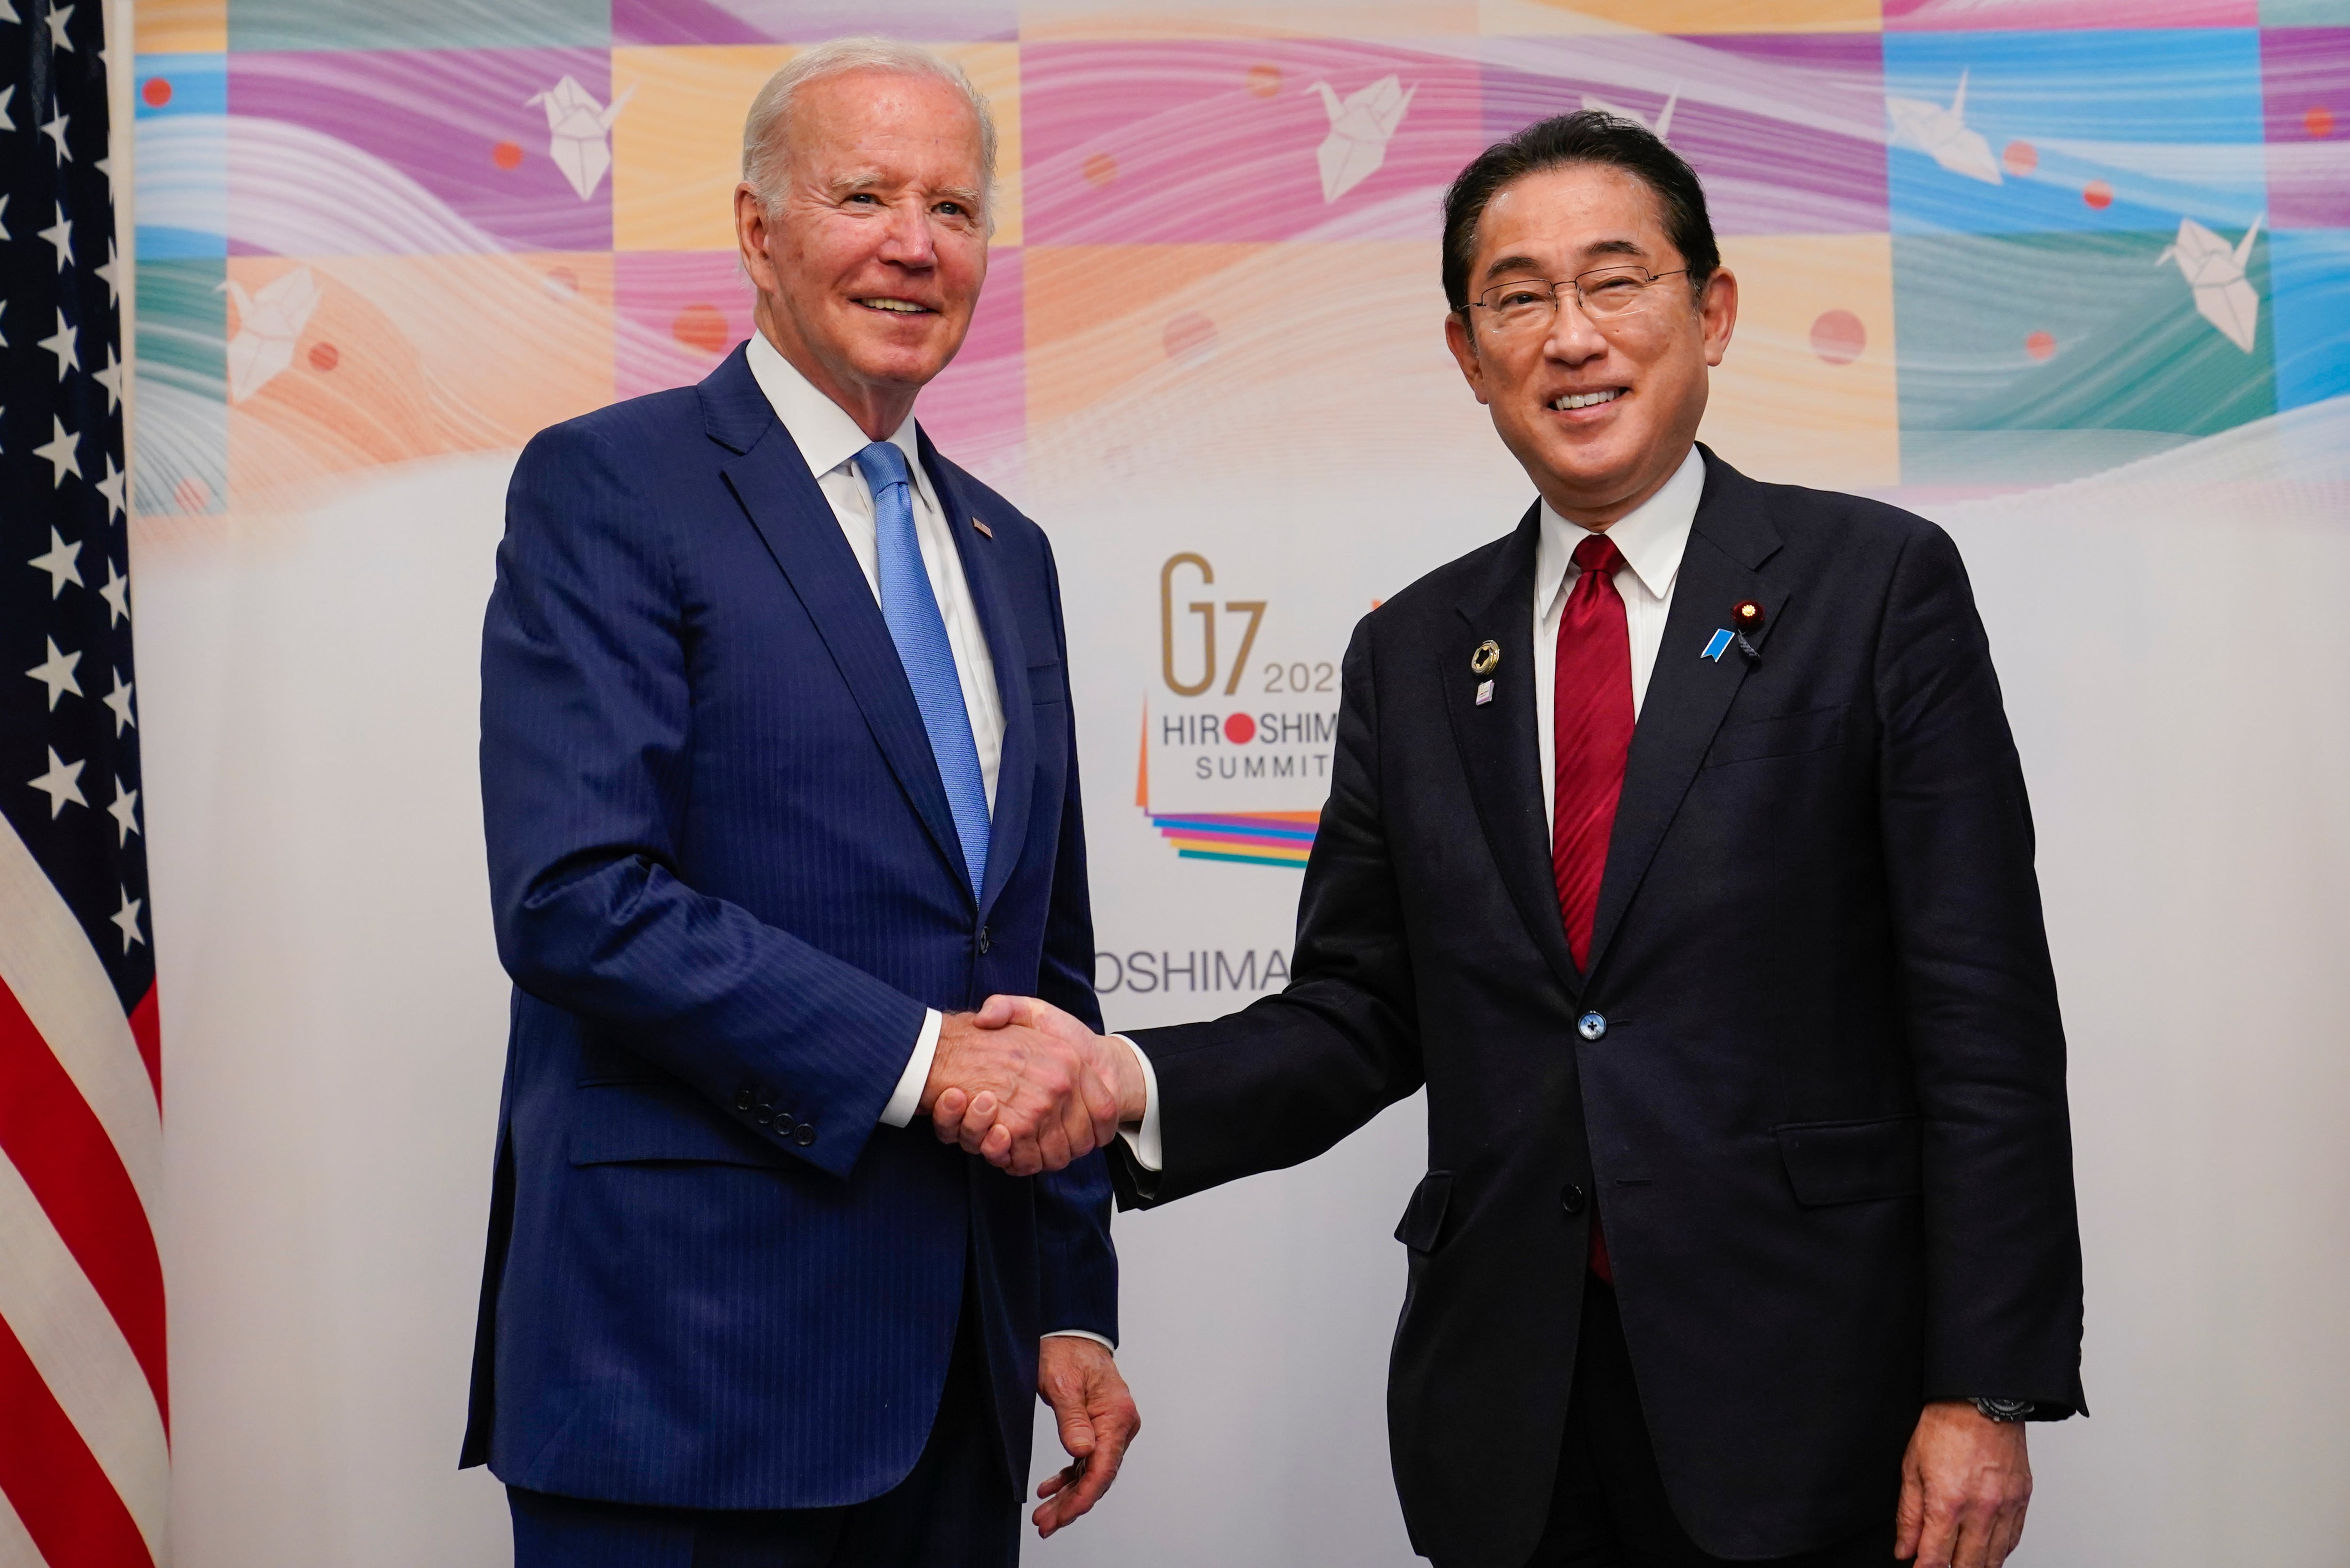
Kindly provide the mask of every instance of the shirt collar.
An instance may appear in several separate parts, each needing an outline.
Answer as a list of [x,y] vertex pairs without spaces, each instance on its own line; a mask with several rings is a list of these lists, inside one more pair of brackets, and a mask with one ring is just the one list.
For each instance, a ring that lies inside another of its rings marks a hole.
[[[1663,599],[1675,581],[1703,490],[1705,472],[1703,458],[1693,444],[1682,463],[1652,496],[1606,530],[1644,589],[1654,599]],[[1593,532],[1563,517],[1545,501],[1541,504],[1535,579],[1537,614],[1546,614],[1561,588],[1576,545]]]
[[[853,460],[871,441],[849,413],[817,389],[760,332],[753,332],[745,355],[752,373],[806,462],[812,475],[819,478]],[[910,411],[888,440],[903,452],[918,485],[927,493],[920,455],[917,422]]]

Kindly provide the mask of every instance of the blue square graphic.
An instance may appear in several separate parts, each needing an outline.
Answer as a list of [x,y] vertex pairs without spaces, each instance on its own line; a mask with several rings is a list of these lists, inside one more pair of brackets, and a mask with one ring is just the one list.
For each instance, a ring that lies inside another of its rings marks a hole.
[[2253,28],[2162,30],[1908,33],[1884,39],[1891,224],[1896,234],[2131,233],[2175,229],[2182,217],[2239,232],[2264,209],[2266,190],[2259,35]]
[[227,82],[224,54],[144,55],[137,57],[133,100],[137,180],[137,246],[141,261],[224,256],[227,252]]
[[2350,229],[2283,231],[2270,237],[2269,253],[2274,298],[2277,401],[2281,410],[2350,394]]

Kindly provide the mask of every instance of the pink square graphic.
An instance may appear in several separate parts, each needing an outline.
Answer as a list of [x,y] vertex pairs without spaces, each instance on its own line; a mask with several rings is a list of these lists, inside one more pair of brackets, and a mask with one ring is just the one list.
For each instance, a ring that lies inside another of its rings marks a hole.
[[1883,0],[1881,15],[1884,31],[1970,31],[2130,28],[2140,29],[2254,26],[2259,24],[2259,0],[2139,0],[2124,12],[2108,0]]
[[2350,27],[2269,29],[2262,35],[2262,64],[2270,223],[2279,229],[2350,227]]
[[[614,254],[615,394],[620,399],[698,383],[753,332],[754,291],[732,252],[622,252]],[[1010,246],[992,253],[987,280],[966,339],[955,360],[918,399],[917,417],[945,454],[966,466],[984,462],[1024,439],[1025,420],[1021,251]]]
[[1029,244],[1135,244],[1433,237],[1440,190],[1483,145],[1479,68],[1474,61],[1332,39],[1030,45],[1022,50],[1025,236]]

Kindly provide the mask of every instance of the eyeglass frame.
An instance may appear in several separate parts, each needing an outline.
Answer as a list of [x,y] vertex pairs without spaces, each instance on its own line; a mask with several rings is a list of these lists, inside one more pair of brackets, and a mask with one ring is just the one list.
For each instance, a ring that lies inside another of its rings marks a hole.
[[1513,280],[1491,285],[1460,310],[1465,324],[1474,321],[1467,313],[1473,309],[1495,309],[1485,302],[1495,292],[1515,286],[1522,288],[1536,282],[1551,292],[1555,319],[1559,299],[1558,291],[1562,284],[1573,286],[1576,306],[1596,327],[1603,320],[1617,321],[1638,312],[1644,305],[1606,318],[1589,312],[1581,279],[1601,274],[1638,273],[1646,276],[1641,294],[1658,283],[1675,275],[1689,276],[1691,270],[1687,267],[1659,273],[1638,264],[1617,264],[1585,271],[1565,280],[1530,279]]

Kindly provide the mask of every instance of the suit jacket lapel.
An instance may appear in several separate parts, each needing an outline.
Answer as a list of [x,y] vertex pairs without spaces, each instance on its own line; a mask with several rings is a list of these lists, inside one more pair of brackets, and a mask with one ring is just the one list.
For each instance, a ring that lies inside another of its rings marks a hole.
[[[1493,573],[1456,607],[1466,625],[1459,639],[1435,651],[1439,678],[1471,793],[1503,882],[1537,948],[1571,994],[1583,987],[1567,945],[1552,868],[1550,828],[1544,819],[1532,657],[1534,572],[1540,510],[1533,507],[1496,557]],[[1499,663],[1484,677],[1471,671],[1471,660],[1482,642],[1490,639],[1501,649]],[[1477,704],[1474,688],[1485,678],[1494,681],[1491,702]]]
[[1761,650],[1789,597],[1759,570],[1781,545],[1755,485],[1701,447],[1707,462],[1707,481],[1674,589],[1672,606],[1631,745],[1595,917],[1589,970],[1595,973],[1752,661],[1734,646],[1715,660],[1700,656],[1715,631],[1729,626],[1731,607],[1751,597],[1766,609],[1764,627],[1749,639]]
[[868,583],[799,451],[765,400],[739,349],[702,383],[707,431],[739,455],[722,464],[722,472],[809,615],[909,801],[961,886],[970,886],[959,841],[930,741],[903,666]]
[[1035,719],[1026,674],[1028,658],[992,539],[981,536],[972,525],[975,514],[947,465],[941,461],[926,433],[920,436],[921,453],[959,555],[993,663],[1003,731],[984,881],[977,907],[983,921],[1019,861],[1024,844],[1035,779]]

